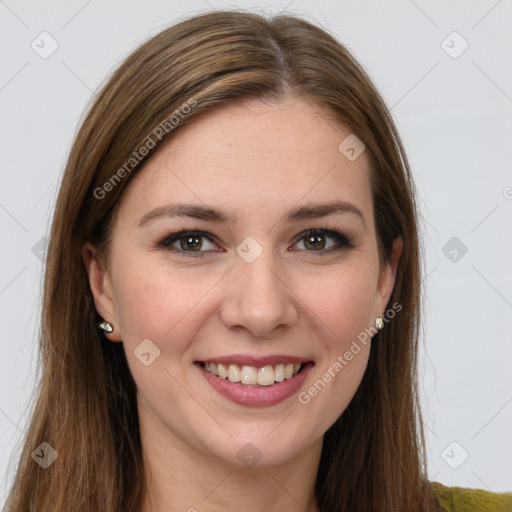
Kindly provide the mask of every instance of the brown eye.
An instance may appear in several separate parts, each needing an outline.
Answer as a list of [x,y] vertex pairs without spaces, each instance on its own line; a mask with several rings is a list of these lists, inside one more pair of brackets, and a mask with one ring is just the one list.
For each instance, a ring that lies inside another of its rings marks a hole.
[[181,249],[186,250],[199,251],[202,245],[201,237],[196,235],[192,236],[183,237],[179,238]]
[[[166,248],[174,252],[188,256],[202,256],[202,253],[210,251],[203,250],[206,239],[206,243],[210,243],[213,247],[216,247],[214,243],[206,233],[194,231],[182,231],[166,236],[156,244],[160,247]],[[175,246],[177,242],[179,246]]]
[[[303,241],[305,247],[308,252],[317,252],[321,254],[346,247],[350,248],[354,247],[350,239],[341,233],[335,231],[320,229],[308,231],[300,235],[297,240],[296,243]],[[328,243],[328,239],[334,240],[336,242],[328,247],[326,247]]]
[[308,235],[308,236],[304,238],[304,243],[306,247],[307,248],[318,249],[322,249],[324,248],[326,244],[324,235],[316,234],[312,234],[314,235]]
[[[196,231],[186,231],[182,231],[168,235],[158,242],[157,246],[165,248],[180,255],[196,257],[201,257],[206,253],[214,251],[219,252],[218,246],[213,241],[213,237],[207,233]],[[304,232],[295,239],[295,245],[303,241],[305,250],[310,253],[318,253],[319,256],[327,253],[345,248],[351,248],[355,247],[349,238],[339,232],[325,229],[315,229]],[[205,243],[213,245],[211,249],[202,250]]]

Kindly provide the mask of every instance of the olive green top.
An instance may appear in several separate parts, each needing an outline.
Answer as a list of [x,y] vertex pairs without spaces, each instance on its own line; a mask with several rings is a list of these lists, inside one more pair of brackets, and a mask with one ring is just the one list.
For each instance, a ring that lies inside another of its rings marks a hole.
[[457,487],[448,487],[436,482],[432,482],[432,488],[438,502],[438,512],[512,512],[512,493],[496,493],[479,489],[473,489]]

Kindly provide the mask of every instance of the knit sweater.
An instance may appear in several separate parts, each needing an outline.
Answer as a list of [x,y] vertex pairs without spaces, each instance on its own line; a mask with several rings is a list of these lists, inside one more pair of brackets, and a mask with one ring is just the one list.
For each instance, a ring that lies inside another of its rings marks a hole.
[[436,498],[439,512],[512,512],[512,493],[496,493],[479,489],[473,489],[457,487],[448,487],[436,482],[432,482],[432,488]]

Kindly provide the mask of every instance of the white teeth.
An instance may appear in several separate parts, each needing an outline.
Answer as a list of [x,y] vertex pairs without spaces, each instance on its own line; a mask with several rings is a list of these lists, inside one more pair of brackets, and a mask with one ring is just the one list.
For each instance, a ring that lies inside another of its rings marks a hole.
[[240,368],[236,365],[229,365],[228,372],[228,379],[232,382],[236,383],[241,381]]
[[243,366],[241,370],[241,383],[244,384],[249,385],[253,385],[257,384],[257,370],[255,367],[249,366]]
[[228,370],[224,365],[220,364],[218,364],[218,376],[223,379],[227,378],[228,374]]
[[284,369],[284,365],[282,364],[277,364],[274,370],[274,379],[276,382],[280,382],[284,380],[285,376]]
[[257,378],[257,382],[259,385],[266,386],[274,384],[274,370],[271,365],[267,365],[267,366],[259,368]]
[[225,365],[220,363],[204,362],[202,367],[207,371],[223,379],[227,379],[234,383],[240,383],[246,385],[270,386],[276,382],[281,382],[292,377],[297,374],[301,367],[301,363],[287,364],[280,363],[274,366],[268,365],[262,367],[231,365]]

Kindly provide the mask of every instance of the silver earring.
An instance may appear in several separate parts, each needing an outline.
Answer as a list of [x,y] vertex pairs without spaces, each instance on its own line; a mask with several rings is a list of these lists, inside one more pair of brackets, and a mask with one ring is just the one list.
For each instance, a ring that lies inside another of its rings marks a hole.
[[384,321],[382,316],[378,316],[375,321],[375,326],[378,330],[382,330],[384,326]]
[[113,327],[112,324],[106,321],[104,321],[100,323],[99,322],[98,327],[101,329],[106,333],[110,333],[113,331]]

